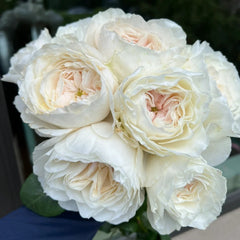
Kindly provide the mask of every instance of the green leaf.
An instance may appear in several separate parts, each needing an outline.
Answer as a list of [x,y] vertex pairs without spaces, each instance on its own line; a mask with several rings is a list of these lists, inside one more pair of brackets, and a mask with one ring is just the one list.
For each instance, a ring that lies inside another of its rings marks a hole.
[[158,240],[160,239],[158,233],[156,232],[148,232],[146,233],[138,233],[137,239],[140,240],[147,240],[145,239],[150,240]]
[[128,235],[132,233],[138,232],[139,230],[139,225],[135,218],[133,218],[128,222],[123,223],[119,225],[118,224],[119,229],[125,234],[123,235]]
[[108,233],[112,230],[111,229],[115,227],[115,226],[107,222],[104,222],[99,229],[101,231],[106,232],[104,233]]
[[60,215],[64,210],[58,205],[58,202],[52,199],[45,194],[38,180],[36,175],[32,174],[26,179],[26,180],[21,189],[20,193],[20,197],[23,204],[28,208],[34,212],[42,216],[49,217]]
[[137,210],[136,215],[137,216],[141,216],[145,211],[146,213],[147,207],[147,199],[146,201],[147,196],[145,196],[145,199],[141,207]]
[[152,232],[158,233],[152,228],[152,227],[150,223],[149,222],[147,215],[147,212],[144,212],[141,216],[141,222],[144,227],[148,230]]
[[121,231],[117,228],[112,228],[110,232],[108,233],[105,232],[100,230],[98,231],[97,232],[93,239],[94,240],[116,240],[124,236],[122,235]]

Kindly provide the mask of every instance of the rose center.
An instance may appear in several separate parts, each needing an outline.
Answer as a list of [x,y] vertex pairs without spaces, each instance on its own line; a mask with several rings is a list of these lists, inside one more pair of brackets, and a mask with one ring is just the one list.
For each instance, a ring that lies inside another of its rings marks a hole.
[[113,179],[113,175],[114,171],[113,168],[107,165],[102,163],[95,162],[87,164],[83,163],[78,163],[76,164],[81,164],[81,170],[77,175],[72,177],[70,176],[66,178],[69,187],[78,191],[81,191],[89,189],[91,191],[91,195],[92,197],[97,199],[101,198],[103,200],[106,195],[113,194],[116,192],[121,185]]
[[177,198],[179,198],[183,200],[187,200],[187,199],[191,198],[191,197],[194,193],[195,189],[196,190],[198,183],[198,181],[194,179],[191,183],[186,184],[184,187],[177,191],[177,195],[176,193]]
[[152,34],[147,32],[140,29],[135,28],[132,26],[128,24],[118,24],[120,25],[115,25],[111,30],[117,33],[121,38],[130,43],[132,43],[145,48],[149,48],[149,49],[158,51],[162,49],[162,47],[158,37]]
[[166,124],[172,124],[176,125],[181,115],[177,110],[179,105],[180,99],[178,95],[174,94],[164,94],[160,93],[156,90],[152,90],[145,93],[146,101],[146,106],[153,124],[157,126],[159,125],[159,122],[163,122]]
[[177,212],[181,217],[181,215],[184,217],[186,213],[191,212],[195,212],[199,205],[199,199],[200,201],[203,188],[202,190],[202,185],[200,181],[196,179],[194,179],[189,183],[188,183],[183,187],[176,189],[171,198],[174,208],[170,207],[172,211],[176,213]]
[[58,107],[63,107],[68,105],[74,102],[83,100],[94,94],[101,89],[101,84],[100,79],[98,74],[93,71],[89,70],[83,68],[83,69],[78,70],[72,69],[66,69],[61,72],[58,77],[56,89],[56,97],[55,102]]

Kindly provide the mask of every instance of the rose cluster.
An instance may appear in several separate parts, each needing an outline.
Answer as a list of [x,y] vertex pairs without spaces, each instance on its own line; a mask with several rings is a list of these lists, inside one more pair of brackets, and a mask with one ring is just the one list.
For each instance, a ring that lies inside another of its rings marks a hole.
[[213,167],[226,160],[231,150],[231,137],[238,137],[240,133],[240,80],[235,67],[219,52],[214,51],[206,42],[196,42],[192,45],[186,44],[186,35],[180,26],[167,19],[157,19],[146,21],[139,15],[125,13],[119,9],[110,9],[93,16],[59,28],[55,36],[51,37],[47,30],[43,30],[39,38],[17,52],[11,59],[11,68],[2,80],[16,83],[19,88],[19,93],[15,100],[15,104],[23,120],[40,135],[49,138],[35,148],[33,155],[34,163],[33,168],[46,194],[58,201],[62,208],[72,211],[78,211],[82,217],[118,224],[131,219],[147,197],[147,215],[152,227],[161,234],[168,234],[184,225],[204,229],[219,215],[226,196],[226,181],[219,170]]

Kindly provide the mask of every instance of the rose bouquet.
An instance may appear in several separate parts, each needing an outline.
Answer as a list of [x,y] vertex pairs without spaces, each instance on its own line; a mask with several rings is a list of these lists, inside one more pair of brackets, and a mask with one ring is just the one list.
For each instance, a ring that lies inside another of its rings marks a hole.
[[165,235],[186,226],[204,229],[219,215],[226,196],[226,180],[215,166],[226,160],[231,152],[231,137],[238,137],[240,132],[240,80],[235,67],[219,52],[215,52],[207,42],[196,42],[192,45],[186,44],[186,35],[180,26],[167,19],[157,19],[146,21],[139,15],[125,13],[119,9],[110,9],[93,16],[59,28],[55,36],[51,37],[45,28],[38,39],[30,43],[20,50],[12,57],[10,70],[2,79],[17,84],[20,91],[14,102],[23,120],[41,136],[50,138],[36,147],[33,153],[33,170],[38,179],[45,194],[57,202],[31,205],[31,197],[39,187],[32,188],[29,184],[35,181],[28,179],[21,192],[22,199],[25,204],[42,215],[52,215],[45,212],[47,204],[57,204],[54,214],[59,214],[63,209],[79,212],[82,217],[107,222],[114,225],[105,225],[102,230],[111,235],[123,234],[141,239],[159,239],[158,234]]

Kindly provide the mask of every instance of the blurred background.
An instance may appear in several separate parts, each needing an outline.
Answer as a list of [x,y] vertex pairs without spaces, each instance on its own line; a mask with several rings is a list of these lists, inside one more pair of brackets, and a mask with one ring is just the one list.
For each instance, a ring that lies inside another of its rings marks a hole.
[[[31,40],[36,39],[43,28],[47,27],[53,36],[56,31],[57,27],[94,14],[101,10],[104,10],[110,7],[117,7],[121,8],[126,12],[141,14],[145,19],[160,18],[168,18],[181,25],[187,35],[187,40],[190,45],[197,40],[209,42],[213,49],[221,51],[240,71],[240,0],[146,0],[70,0],[66,1],[56,0],[37,0],[33,1],[7,0],[0,0],[0,77],[7,72],[10,65],[10,59],[13,54]],[[13,104],[14,97],[17,95],[17,87],[10,83],[0,82],[0,104],[1,108],[0,121],[0,205],[5,207],[0,207],[0,217],[4,215],[21,205],[19,198],[19,190],[23,182],[32,171],[31,156],[34,146],[42,140],[26,125],[22,123],[19,114]],[[224,207],[223,212],[227,212],[240,206],[240,143],[238,139],[233,139],[233,150],[230,158],[223,164],[219,166],[223,173],[228,179],[228,199]]]

